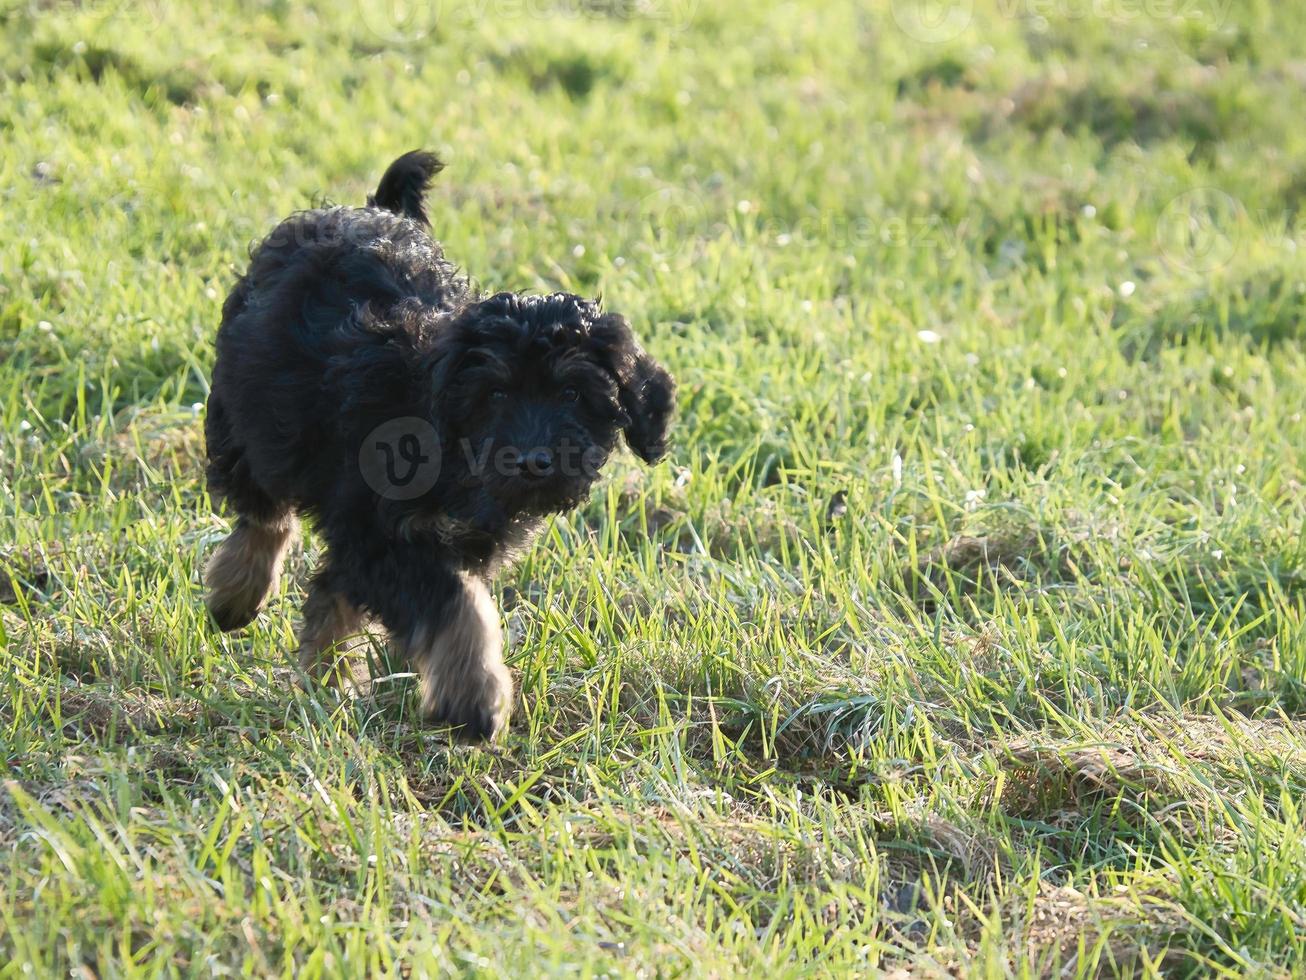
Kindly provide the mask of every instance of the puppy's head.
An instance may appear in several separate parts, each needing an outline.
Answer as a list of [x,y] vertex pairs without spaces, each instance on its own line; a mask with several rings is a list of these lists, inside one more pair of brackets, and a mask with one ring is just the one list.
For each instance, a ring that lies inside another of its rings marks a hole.
[[431,379],[448,475],[469,489],[489,495],[505,514],[543,514],[568,509],[582,501],[622,433],[633,451],[650,464],[663,457],[674,400],[674,383],[669,373],[642,350],[623,317],[602,312],[598,304],[567,293],[531,297],[502,292],[459,310],[437,342]]

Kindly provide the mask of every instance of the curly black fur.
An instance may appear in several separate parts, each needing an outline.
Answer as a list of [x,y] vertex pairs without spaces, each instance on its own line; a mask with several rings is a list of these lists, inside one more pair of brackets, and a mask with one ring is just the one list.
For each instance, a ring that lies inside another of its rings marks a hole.
[[423,678],[428,715],[488,738],[505,724],[512,689],[499,657],[499,627],[484,585],[490,574],[528,541],[541,519],[581,502],[620,436],[650,464],[663,456],[674,402],[674,381],[638,344],[625,320],[576,295],[479,294],[428,234],[422,193],[441,165],[434,156],[416,150],[394,161],[365,208],[329,207],[295,214],[252,251],[250,265],[224,304],[206,424],[209,489],[238,516],[236,529],[209,564],[210,608],[220,629],[237,629],[252,620],[273,584],[298,513],[312,518],[328,548],[310,584],[300,658],[310,671],[366,616],[376,616],[413,660]]

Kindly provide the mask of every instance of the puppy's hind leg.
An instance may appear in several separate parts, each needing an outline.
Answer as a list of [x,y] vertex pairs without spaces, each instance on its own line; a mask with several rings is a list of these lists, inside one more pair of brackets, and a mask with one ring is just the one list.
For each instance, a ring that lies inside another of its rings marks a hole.
[[329,568],[323,568],[314,575],[303,610],[303,623],[300,630],[299,665],[309,677],[331,682],[337,679],[338,654],[344,654],[344,650],[339,648],[343,641],[362,630],[366,620],[363,612],[349,601],[335,586]]
[[205,572],[205,581],[208,588],[207,605],[216,625],[224,632],[238,629],[253,621],[269,594],[276,588],[284,555],[294,535],[297,525],[293,514],[287,513],[269,523],[264,523],[242,516],[238,520],[235,528],[210,559]]
[[284,554],[295,534],[296,518],[286,503],[271,498],[252,476],[241,448],[234,443],[229,419],[223,403],[216,393],[210,396],[205,424],[208,455],[207,475],[210,493],[215,501],[222,500],[239,516],[234,530],[213,555],[206,568],[204,578],[209,591],[206,602],[216,625],[224,632],[236,630],[251,622],[277,583]]

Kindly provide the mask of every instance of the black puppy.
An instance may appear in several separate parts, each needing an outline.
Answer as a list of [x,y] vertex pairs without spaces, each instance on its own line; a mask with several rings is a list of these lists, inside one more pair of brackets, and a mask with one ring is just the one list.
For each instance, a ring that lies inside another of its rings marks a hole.
[[309,585],[300,640],[300,665],[319,677],[332,662],[331,649],[377,616],[421,676],[426,716],[492,738],[506,723],[512,700],[497,613],[485,584],[490,575],[527,542],[543,517],[581,503],[622,432],[631,448],[650,464],[663,456],[674,399],[674,380],[638,344],[625,320],[574,294],[480,296],[429,234],[423,195],[441,164],[432,154],[414,151],[393,162],[365,208],[330,207],[294,214],[253,250],[249,267],[224,304],[206,426],[209,490],[237,514],[236,526],[207,565],[208,607],[221,630],[234,630],[252,621],[275,583],[299,513],[311,517],[328,548]]

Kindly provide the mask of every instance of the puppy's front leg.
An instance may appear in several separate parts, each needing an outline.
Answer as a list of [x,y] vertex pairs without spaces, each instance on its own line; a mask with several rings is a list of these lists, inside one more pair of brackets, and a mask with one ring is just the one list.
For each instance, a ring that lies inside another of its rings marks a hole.
[[502,660],[503,642],[498,613],[486,587],[480,579],[462,572],[449,574],[449,592],[398,639],[422,681],[422,709],[429,721],[454,725],[473,737],[493,738],[504,729],[511,709],[513,692],[510,675]]
[[506,725],[513,699],[512,679],[502,660],[503,642],[498,613],[483,580],[459,569],[440,554],[438,542],[428,539],[409,540],[392,538],[378,545],[381,535],[372,529],[351,526],[329,538],[333,550],[336,588],[348,602],[375,614],[421,678],[423,713],[429,721],[461,728],[465,736],[493,739]]

